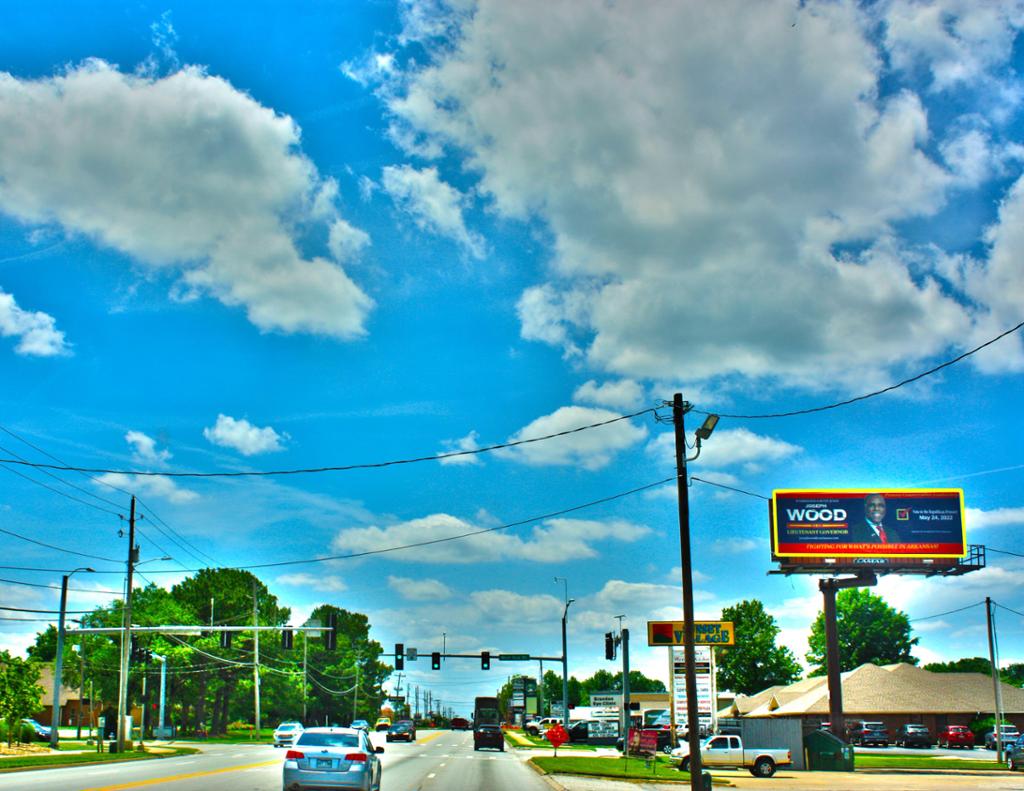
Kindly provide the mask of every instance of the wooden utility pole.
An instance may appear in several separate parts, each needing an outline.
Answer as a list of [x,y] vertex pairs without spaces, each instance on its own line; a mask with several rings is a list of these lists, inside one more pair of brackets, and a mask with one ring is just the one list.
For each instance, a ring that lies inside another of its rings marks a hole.
[[133,494],[130,502],[128,554],[125,597],[123,609],[123,621],[121,633],[121,649],[119,682],[117,736],[117,749],[119,753],[124,751],[126,742],[130,739],[130,734],[126,733],[126,719],[130,713],[128,709],[128,680],[130,657],[133,574],[134,566],[138,559],[134,537],[136,500]]

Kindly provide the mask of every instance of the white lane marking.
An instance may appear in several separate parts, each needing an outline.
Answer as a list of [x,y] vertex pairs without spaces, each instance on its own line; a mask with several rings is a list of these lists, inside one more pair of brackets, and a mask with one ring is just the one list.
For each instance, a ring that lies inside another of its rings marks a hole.
[[444,767],[446,764],[445,762],[441,762],[439,765],[440,767]]
[[427,775],[428,779],[433,779],[436,775],[436,773],[432,773]]

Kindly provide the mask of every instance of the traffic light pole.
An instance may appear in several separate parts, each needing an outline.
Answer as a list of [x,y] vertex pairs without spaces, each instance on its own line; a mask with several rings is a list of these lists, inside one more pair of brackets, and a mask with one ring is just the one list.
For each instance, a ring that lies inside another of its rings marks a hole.
[[117,717],[117,753],[123,752],[128,735],[125,731],[125,720],[128,715],[127,707],[129,659],[131,636],[131,622],[133,575],[135,560],[135,512],[136,500],[133,494],[130,504],[128,553],[125,598],[123,608],[123,627],[121,631],[121,649]]
[[[261,726],[260,693],[259,656],[259,629],[254,629],[254,659],[253,668],[255,732],[258,739]],[[253,622],[254,628],[259,626],[258,615],[258,593],[257,582],[254,578],[253,583]]]

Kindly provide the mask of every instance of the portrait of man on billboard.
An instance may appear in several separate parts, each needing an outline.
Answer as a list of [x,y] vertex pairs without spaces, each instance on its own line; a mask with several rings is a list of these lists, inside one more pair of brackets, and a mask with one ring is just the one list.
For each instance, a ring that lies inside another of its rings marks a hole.
[[851,520],[849,527],[849,536],[848,540],[852,543],[901,543],[901,538],[892,525],[886,525],[885,520],[887,507],[884,496],[878,493],[872,493],[865,496],[863,506],[864,518],[859,520]]

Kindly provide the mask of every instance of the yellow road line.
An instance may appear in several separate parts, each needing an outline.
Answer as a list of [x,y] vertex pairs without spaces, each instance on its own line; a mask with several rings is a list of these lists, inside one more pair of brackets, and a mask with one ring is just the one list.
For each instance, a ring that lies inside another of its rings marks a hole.
[[420,744],[424,744],[430,742],[448,731],[435,731],[437,732],[430,733],[423,737],[418,737],[416,743]]
[[157,778],[136,781],[87,789],[84,791],[119,791],[172,782],[227,773],[280,764],[280,758],[276,760],[223,768],[214,770],[202,771]]

